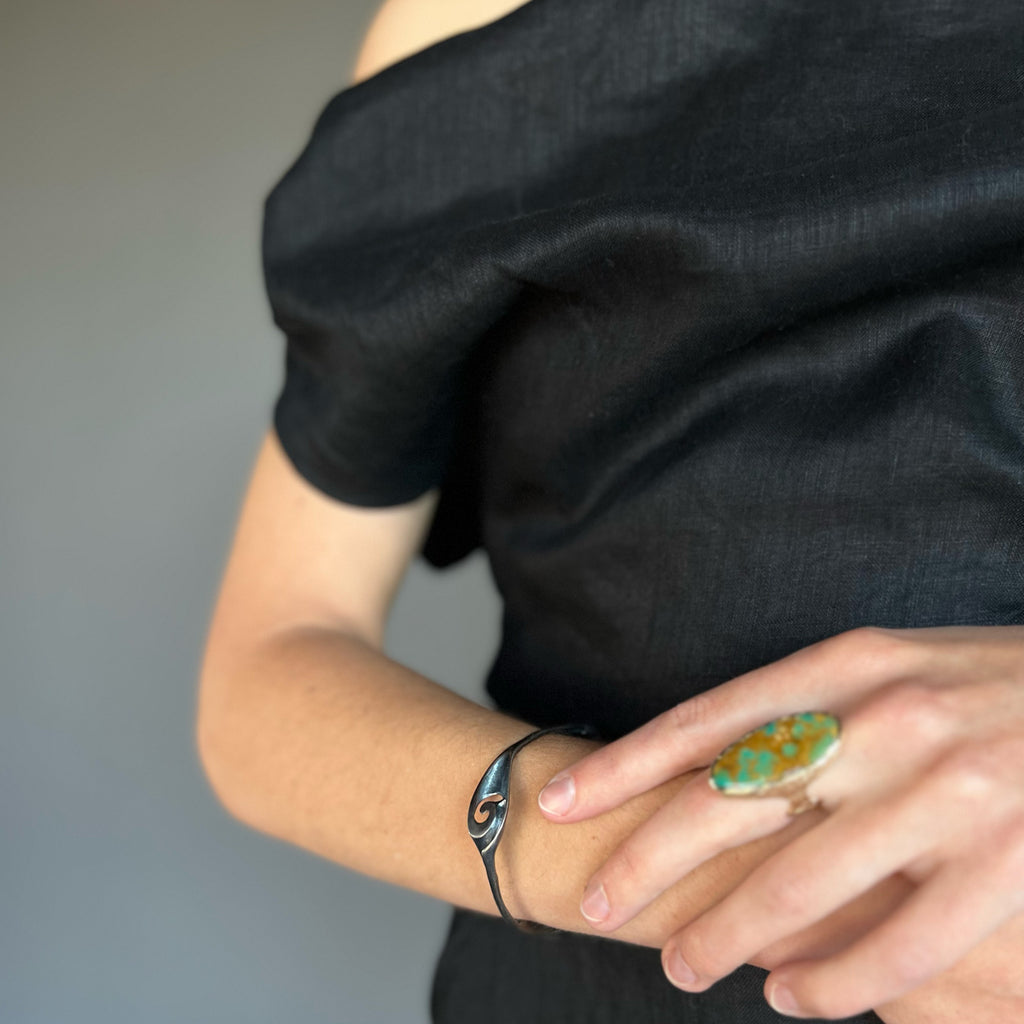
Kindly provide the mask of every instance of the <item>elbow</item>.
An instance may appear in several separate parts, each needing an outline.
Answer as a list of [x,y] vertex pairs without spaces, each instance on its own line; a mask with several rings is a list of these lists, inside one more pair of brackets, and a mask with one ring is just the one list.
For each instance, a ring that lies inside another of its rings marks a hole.
[[227,682],[204,665],[198,681],[198,696],[194,726],[195,749],[200,768],[216,800],[229,815],[244,822],[243,804],[236,784],[237,772],[232,770],[234,744],[231,739],[232,732],[230,719],[224,708],[223,692]]
[[200,767],[215,798],[228,815],[252,829],[276,834],[277,814],[271,789],[276,766],[267,764],[267,744],[259,740],[260,722],[266,720],[265,709],[261,708],[258,697],[259,687],[254,685],[246,666],[249,662],[249,651],[240,653],[237,649],[226,649],[222,656],[206,655],[199,674],[194,731],[195,749]]

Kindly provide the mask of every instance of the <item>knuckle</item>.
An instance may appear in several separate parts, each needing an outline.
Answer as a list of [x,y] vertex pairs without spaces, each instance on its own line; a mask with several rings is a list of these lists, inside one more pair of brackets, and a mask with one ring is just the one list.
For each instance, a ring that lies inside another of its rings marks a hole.
[[586,800],[599,800],[627,784],[630,777],[631,759],[628,752],[619,744],[613,742],[592,754],[584,761],[572,769],[576,790],[576,802],[581,805]]
[[667,713],[667,730],[660,733],[659,740],[680,762],[686,763],[693,757],[693,737],[718,724],[722,714],[719,702],[711,692],[707,692],[695,695],[671,707]]
[[865,624],[847,630],[840,635],[855,640],[860,646],[873,647],[889,646],[897,638],[897,634],[889,629],[875,625]]
[[899,640],[893,631],[873,625],[861,625],[841,632],[825,641],[849,656],[875,656],[888,653],[899,649]]
[[944,800],[974,808],[991,808],[993,799],[1000,797],[1005,785],[1003,769],[997,749],[975,743],[962,747],[948,755],[934,770],[933,783]]
[[898,735],[902,741],[908,740],[920,745],[936,745],[948,740],[958,732],[964,721],[956,692],[915,682],[905,682],[886,689],[868,702],[864,712],[873,722],[888,733]]
[[692,706],[696,699],[689,699],[678,703],[671,707],[668,712],[670,731],[677,735],[683,733],[695,720],[695,714]]
[[642,851],[633,843],[628,842],[622,845],[607,866],[603,876],[603,882],[609,901],[613,907],[631,902],[642,887],[643,879],[650,875],[650,868]]
[[715,699],[707,693],[700,693],[674,705],[670,710],[670,723],[674,732],[680,733],[697,728],[701,728],[715,721],[718,717],[718,711],[715,705]]
[[572,775],[575,785],[575,801],[573,809],[600,807],[623,797],[618,795],[635,785],[637,770],[637,758],[628,737],[623,737],[602,747],[565,769]]
[[880,665],[885,668],[896,671],[908,671],[920,661],[924,648],[920,640],[914,638],[912,633],[871,625],[864,625],[852,628],[828,638],[824,642],[828,655],[846,663],[853,662],[866,668],[872,665]]
[[935,974],[941,965],[937,963],[934,951],[925,942],[902,942],[889,949],[886,956],[887,973],[896,983],[897,987],[906,991],[926,981]]
[[706,941],[698,927],[692,927],[678,937],[677,945],[684,959],[693,969],[700,978],[717,978],[722,972],[717,958],[711,945]]
[[791,872],[783,876],[766,879],[762,899],[765,912],[772,918],[784,921],[798,919],[806,913],[810,896],[810,887],[805,877],[797,876]]

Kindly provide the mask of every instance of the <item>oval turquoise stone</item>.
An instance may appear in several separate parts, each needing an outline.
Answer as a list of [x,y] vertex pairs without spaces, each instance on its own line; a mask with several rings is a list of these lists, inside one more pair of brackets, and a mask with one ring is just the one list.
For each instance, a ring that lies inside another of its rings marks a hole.
[[822,712],[805,712],[777,718],[748,733],[723,750],[710,768],[710,782],[713,787],[724,793],[741,794],[768,791],[796,777],[831,756],[839,742],[839,721],[834,715]]

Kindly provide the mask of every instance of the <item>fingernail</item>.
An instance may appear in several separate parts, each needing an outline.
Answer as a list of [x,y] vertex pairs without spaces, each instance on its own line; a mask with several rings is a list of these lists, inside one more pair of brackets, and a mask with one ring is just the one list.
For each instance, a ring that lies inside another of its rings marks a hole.
[[678,949],[674,948],[669,955],[666,970],[670,980],[676,985],[692,985],[698,980],[694,971],[687,963]]
[[790,990],[782,985],[776,985],[768,995],[768,1002],[776,1012],[787,1015],[796,1016],[802,1016],[802,1012]]
[[571,775],[556,775],[541,791],[538,797],[538,801],[541,808],[549,813],[557,815],[564,815],[571,809],[575,798],[575,784]]
[[602,884],[595,889],[586,891],[580,903],[581,914],[591,922],[598,923],[606,919],[610,912],[610,907]]

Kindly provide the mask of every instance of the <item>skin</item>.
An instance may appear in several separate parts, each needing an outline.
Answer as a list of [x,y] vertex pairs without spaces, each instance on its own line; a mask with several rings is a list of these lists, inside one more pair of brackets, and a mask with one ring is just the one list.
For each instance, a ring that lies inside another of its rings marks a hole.
[[[538,798],[549,820],[578,823],[684,771],[690,782],[629,837],[588,881],[580,910],[600,932],[613,934],[659,892],[722,851],[788,829],[787,799],[727,797],[708,786],[708,767],[720,750],[746,732],[780,715],[811,709],[833,711],[842,723],[841,751],[807,789],[824,807],[817,826],[792,837],[722,900],[673,935],[663,948],[663,966],[674,985],[701,992],[756,954],[825,918],[868,889],[897,874],[913,887],[875,919],[839,938],[829,955],[779,965],[766,980],[766,998],[792,1016],[846,1017],[873,1008],[891,1022],[936,1021],[936,1012],[972,1024],[1024,1018],[1024,770],[1024,626],[899,629],[862,628],[827,639],[692,698],[558,774],[562,782]],[[572,779],[573,803],[565,807],[566,779]],[[788,1008],[777,995],[783,988],[793,996]]]
[[498,20],[524,4],[522,0],[386,0],[375,13],[361,46],[353,75],[353,82],[358,82],[410,55],[453,35],[474,29]]

